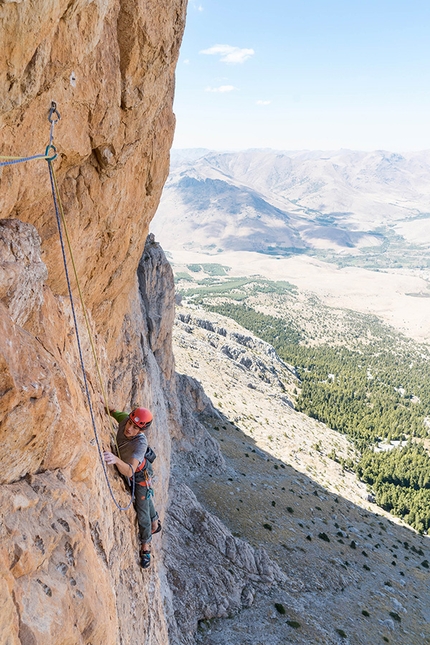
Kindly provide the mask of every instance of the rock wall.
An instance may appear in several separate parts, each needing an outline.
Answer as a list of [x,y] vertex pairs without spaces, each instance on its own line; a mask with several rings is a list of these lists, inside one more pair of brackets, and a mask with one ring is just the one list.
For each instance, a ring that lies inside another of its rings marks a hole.
[[[54,130],[54,141],[59,153],[55,166],[97,354],[110,403],[121,409],[140,403],[152,408],[156,419],[149,438],[157,453],[155,493],[162,518],[167,504],[171,434],[179,433],[179,419],[169,398],[175,387],[170,335],[173,322],[173,280],[168,277],[170,268],[152,238],[145,242],[167,173],[174,123],[172,108],[175,67],[185,19],[186,1],[121,0],[0,2],[0,155],[42,154],[49,140],[48,108],[54,99],[62,116]],[[79,362],[53,210],[47,166],[42,160],[0,169],[0,436],[2,444],[0,459],[0,644],[104,645],[142,642],[167,645],[168,639],[163,599],[167,592],[165,576],[161,575],[160,539],[154,541],[155,565],[144,574],[138,565],[134,511],[118,512],[110,499],[96,447]],[[86,331],[82,331],[82,350],[96,424],[104,447],[109,447],[109,426],[99,401],[99,385]],[[108,476],[119,503],[128,504],[128,494],[111,467]],[[77,304],[79,328],[84,329],[82,310]]]
[[[109,495],[98,456],[79,369],[69,308],[66,298],[54,296],[48,287],[39,284],[46,274],[38,254],[38,236],[33,226],[14,220],[1,220],[0,227],[2,243],[10,252],[1,254],[0,289],[3,298],[0,304],[1,406],[1,451],[0,606],[0,642],[8,645],[48,643],[128,644],[145,637],[147,643],[168,643],[163,604],[166,591],[160,581],[160,540],[154,540],[155,565],[144,575],[138,564],[134,511],[121,512],[116,510]],[[158,286],[154,293],[141,292],[135,279],[129,310],[124,317],[115,364],[111,368],[100,341],[101,363],[109,377],[110,398],[119,407],[143,402],[153,409],[155,417],[150,440],[157,454],[156,503],[164,520],[170,465],[170,421],[166,402],[175,382],[169,332],[164,330],[154,337],[147,332],[154,318],[171,330],[173,322],[173,279],[159,298]],[[109,430],[103,410],[97,399],[97,382],[87,340],[83,338],[83,352],[88,367],[87,375],[98,429],[103,446],[109,447]],[[147,284],[154,284],[154,276],[172,271],[157,246],[150,237],[138,269]],[[119,503],[125,506],[129,498],[119,478],[111,467],[108,477]],[[163,372],[151,347],[152,337],[162,357]],[[21,276],[14,289],[14,276]],[[13,322],[16,316],[25,327]]]
[[[74,246],[80,247],[77,265],[87,302],[98,328],[109,338],[115,339],[121,327],[121,312],[126,305],[129,292],[143,248],[149,223],[155,211],[168,170],[169,151],[174,131],[173,101],[174,72],[185,19],[186,0],[137,0],[98,0],[11,2],[0,2],[0,32],[2,47],[0,66],[0,112],[1,154],[18,156],[43,153],[49,140],[48,110],[52,99],[57,102],[61,119],[55,127],[54,140],[60,154],[56,165]],[[55,293],[65,293],[64,277],[58,263],[59,251],[46,163],[33,163],[2,169],[0,209],[3,218],[12,216],[35,225],[42,240],[44,261],[48,268],[48,284]]]

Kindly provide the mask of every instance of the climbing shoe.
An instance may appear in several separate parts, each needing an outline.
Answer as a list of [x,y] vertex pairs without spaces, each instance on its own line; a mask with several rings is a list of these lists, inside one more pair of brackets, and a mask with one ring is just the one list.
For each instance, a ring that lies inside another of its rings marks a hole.
[[161,531],[162,529],[162,525],[160,520],[158,520],[158,524],[156,529],[154,530],[152,530],[152,534],[155,534]]
[[140,553],[140,564],[143,569],[149,568],[149,567],[151,563],[151,551],[141,550]]

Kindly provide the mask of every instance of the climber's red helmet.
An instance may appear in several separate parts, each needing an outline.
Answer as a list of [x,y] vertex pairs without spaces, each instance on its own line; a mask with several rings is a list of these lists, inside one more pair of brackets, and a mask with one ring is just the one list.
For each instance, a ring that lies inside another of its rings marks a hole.
[[136,408],[129,414],[129,418],[135,425],[141,429],[147,428],[152,424],[153,416],[149,409],[143,408]]

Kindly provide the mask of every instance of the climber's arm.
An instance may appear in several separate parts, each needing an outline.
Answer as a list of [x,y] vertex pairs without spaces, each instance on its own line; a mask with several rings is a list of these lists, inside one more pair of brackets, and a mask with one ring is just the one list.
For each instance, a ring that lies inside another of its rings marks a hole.
[[[131,458],[130,464],[123,461],[118,457],[111,452],[105,451],[103,454],[106,463],[115,465],[121,474],[127,477],[131,478],[136,469],[139,464],[138,458]],[[133,470],[132,473],[131,466]]]
[[113,408],[109,408],[109,409],[105,408],[106,412],[111,416],[119,423],[129,417],[129,413],[125,412],[118,411]]

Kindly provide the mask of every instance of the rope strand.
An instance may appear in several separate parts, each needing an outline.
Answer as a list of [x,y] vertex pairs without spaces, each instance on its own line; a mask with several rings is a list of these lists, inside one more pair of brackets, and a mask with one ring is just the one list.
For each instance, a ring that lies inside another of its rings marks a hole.
[[0,163],[0,167],[12,165],[20,163],[29,161],[43,159],[41,160],[46,160],[50,157],[46,154],[42,154],[24,157],[0,156]]
[[[105,463],[103,458],[102,451],[95,421],[94,413],[91,401],[82,350],[74,302],[69,275],[65,248],[62,230],[60,211],[64,214],[58,192],[57,191],[58,187],[54,173],[51,160],[48,160],[48,166],[52,192],[62,254],[69,296],[74,324],[80,362],[83,376],[85,390],[88,402],[92,425],[98,452],[101,463],[110,494],[117,508],[123,512],[129,509],[133,501],[135,490],[135,479],[133,475],[132,480],[132,492],[130,501],[126,507],[122,507],[117,501],[110,484]],[[74,268],[76,279],[77,276],[75,264],[73,259],[72,263]],[[69,245],[69,253],[72,249]],[[81,296],[81,291],[79,286],[79,292]],[[87,319],[86,312],[84,317]],[[68,238],[68,245],[70,243]]]
[[[61,200],[56,174],[51,162],[48,163],[52,174],[53,182],[57,199],[61,221],[63,227],[75,279],[83,313],[86,327],[100,385],[106,410],[109,410],[109,402],[106,394],[92,334],[91,328],[81,288],[72,248],[64,211]],[[112,436],[116,447],[117,453],[119,456],[119,451],[111,415],[109,415],[110,425]]]

